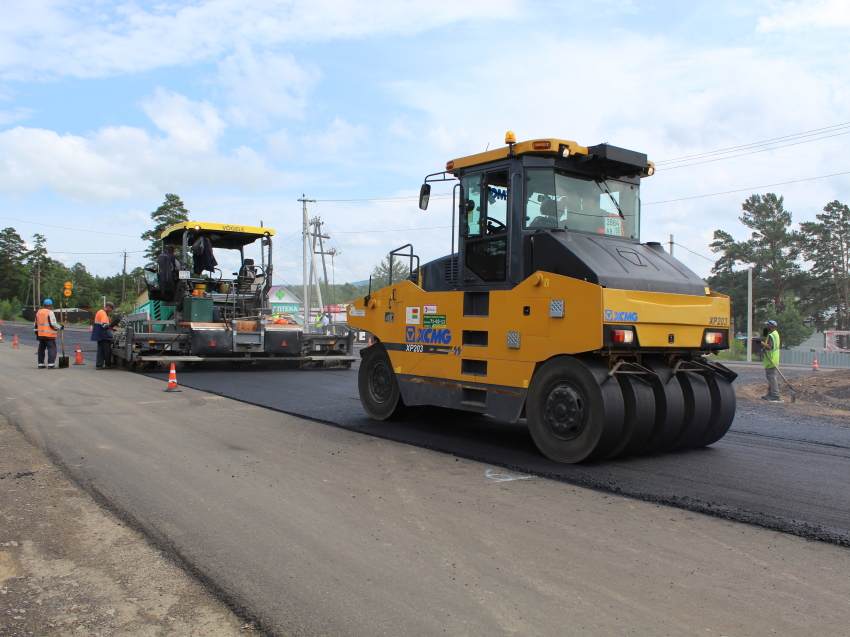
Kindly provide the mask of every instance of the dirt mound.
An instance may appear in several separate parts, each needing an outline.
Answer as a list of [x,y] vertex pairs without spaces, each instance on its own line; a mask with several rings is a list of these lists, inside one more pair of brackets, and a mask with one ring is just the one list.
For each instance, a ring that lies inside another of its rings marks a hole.
[[[850,423],[850,369],[815,373],[809,376],[800,376],[789,379],[796,392],[796,403],[790,405],[790,394],[787,384],[779,377],[779,387],[784,403],[781,408],[787,412],[816,417],[827,417],[834,421]],[[739,401],[756,401],[761,405],[771,405],[760,400],[761,396],[767,393],[767,383],[762,381],[753,383],[736,384],[736,391]]]
[[794,379],[792,383],[797,393],[797,399],[826,406],[843,411],[850,412],[850,370],[837,370],[828,372],[821,372],[815,375]]

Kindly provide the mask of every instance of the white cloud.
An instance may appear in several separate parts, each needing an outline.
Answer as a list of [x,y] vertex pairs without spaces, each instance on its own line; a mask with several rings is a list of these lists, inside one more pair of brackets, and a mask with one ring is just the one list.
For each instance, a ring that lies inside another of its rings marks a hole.
[[516,14],[520,0],[469,0],[459,3],[449,0],[374,0],[367,2],[352,0],[217,0],[179,5],[158,3],[146,9],[132,3],[120,4],[111,9],[97,0],[69,4],[40,0],[24,4],[11,0],[0,1],[0,78],[29,79],[68,75],[87,78],[191,64],[215,58],[244,42],[262,48],[284,43],[326,41],[339,38],[356,38],[395,33],[414,33],[469,19],[496,19]]
[[811,0],[800,2],[787,2],[771,3],[775,9],[773,13],[759,18],[757,30],[765,33],[807,31],[813,28],[823,29],[836,28],[845,29],[850,26],[850,4],[845,0]]
[[267,122],[267,117],[300,117],[307,105],[307,94],[318,82],[321,75],[318,69],[304,67],[298,64],[292,55],[282,55],[269,52],[256,52],[246,46],[239,45],[234,53],[223,60],[219,65],[217,84],[224,89],[232,106],[230,114],[235,123],[264,126]]
[[46,188],[77,201],[92,203],[126,199],[139,196],[154,199],[166,192],[201,186],[212,188],[229,185],[250,189],[282,183],[282,176],[268,167],[263,159],[252,149],[242,146],[224,156],[217,151],[216,144],[225,127],[213,106],[205,102],[194,102],[181,95],[159,89],[142,105],[152,121],[164,132],[164,136],[151,136],[144,129],[124,126],[104,127],[87,136],[61,135],[53,131],[19,126],[0,133],[0,191],[22,196]]
[[24,107],[15,107],[17,108],[6,110],[0,110],[0,126],[5,126],[22,121],[30,117],[34,111],[33,109]]
[[218,115],[216,108],[207,101],[195,102],[182,95],[157,88],[153,96],[142,103],[143,109],[154,124],[161,130],[166,133],[171,140],[185,152],[207,152],[214,149],[216,141],[225,128],[225,124]]
[[317,155],[326,159],[330,157],[338,161],[340,154],[356,148],[360,143],[368,138],[368,130],[362,125],[351,125],[338,115],[328,126],[324,133],[307,137],[301,141],[306,150],[317,151]]
[[267,135],[266,138],[268,149],[268,153],[271,158],[276,160],[289,159],[293,154],[293,150],[288,132],[283,128]]

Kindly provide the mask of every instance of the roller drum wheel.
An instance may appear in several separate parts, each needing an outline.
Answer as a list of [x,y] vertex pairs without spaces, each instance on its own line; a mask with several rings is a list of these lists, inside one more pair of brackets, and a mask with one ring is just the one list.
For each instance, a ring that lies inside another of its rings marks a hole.
[[699,446],[701,440],[705,437],[711,414],[712,403],[708,385],[704,377],[696,373],[680,372],[678,376],[684,399],[685,410],[682,428],[670,449],[684,449]]
[[736,408],[736,395],[732,382],[716,373],[706,378],[711,396],[711,415],[708,426],[704,435],[698,446],[708,446],[720,440],[728,431],[734,420]]
[[400,394],[398,383],[389,357],[383,345],[379,343],[365,349],[358,375],[358,386],[361,403],[369,416],[377,420],[394,420],[402,417],[405,412],[405,406]]
[[616,448],[608,457],[635,455],[644,447],[652,433],[655,419],[655,399],[651,383],[637,376],[628,374],[616,374],[623,395],[624,407],[624,423],[619,442]]
[[651,433],[646,442],[636,453],[641,454],[653,453],[669,449],[681,430],[684,417],[684,401],[681,388],[677,378],[672,377],[671,371],[665,359],[648,357],[643,360],[644,365],[656,373],[657,377],[651,382],[655,401],[655,417]]
[[567,463],[576,463],[584,460],[605,457],[615,449],[622,429],[624,413],[622,394],[618,383],[612,379],[602,386],[602,382],[607,376],[607,366],[599,361],[563,356],[546,361],[536,372],[529,387],[526,403],[527,421],[532,438],[542,453],[552,460]]

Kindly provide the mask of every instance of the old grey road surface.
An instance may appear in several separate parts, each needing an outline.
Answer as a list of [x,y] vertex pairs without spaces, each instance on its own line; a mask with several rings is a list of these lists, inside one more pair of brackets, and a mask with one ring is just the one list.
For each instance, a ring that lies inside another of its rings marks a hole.
[[[215,372],[186,372],[180,379],[187,386],[293,414],[321,420],[352,430],[441,451],[523,472],[718,516],[850,547],[850,489],[844,487],[850,480],[850,428],[847,423],[788,415],[780,404],[741,405],[731,431],[720,443],[704,449],[572,466],[549,461],[537,451],[524,424],[512,425],[489,418],[475,418],[430,409],[405,422],[376,422],[367,417],[359,402],[355,370],[268,370],[227,373]],[[741,369],[744,382],[765,376],[759,368]],[[793,377],[802,371],[788,372]]]
[[[4,413],[56,458],[78,480],[273,634],[354,636],[447,635],[738,635],[845,634],[850,618],[848,609],[850,552],[844,548],[576,486],[296,417],[186,388],[180,393],[164,393],[162,381],[126,372],[95,371],[93,365],[54,371],[36,371],[30,347],[0,353],[0,396]],[[277,393],[299,391],[278,383]]]

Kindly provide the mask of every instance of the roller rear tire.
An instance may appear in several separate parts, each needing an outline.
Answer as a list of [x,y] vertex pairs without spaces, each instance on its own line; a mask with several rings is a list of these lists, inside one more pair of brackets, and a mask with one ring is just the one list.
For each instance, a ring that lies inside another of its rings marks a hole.
[[644,447],[653,431],[655,419],[655,399],[651,384],[633,375],[625,374],[616,374],[623,396],[625,413],[623,429],[621,433],[620,441],[609,457],[635,455]]
[[677,378],[672,377],[671,371],[665,359],[657,358],[644,358],[644,365],[656,373],[657,377],[651,382],[655,400],[655,418],[651,434],[645,444],[635,453],[645,454],[663,451],[669,449],[681,430],[684,417],[684,401],[681,388]]
[[730,428],[734,420],[736,408],[736,395],[732,382],[717,374],[715,374],[706,378],[711,396],[711,416],[705,434],[697,446],[707,446],[715,443],[724,437]]
[[700,441],[705,437],[712,409],[711,395],[705,378],[696,373],[680,372],[678,376],[684,400],[685,409],[682,429],[670,449],[685,449],[699,446]]
[[377,420],[392,420],[401,418],[405,415],[406,407],[401,397],[397,379],[389,357],[383,345],[378,343],[365,350],[358,373],[358,389],[362,405],[369,416]]

